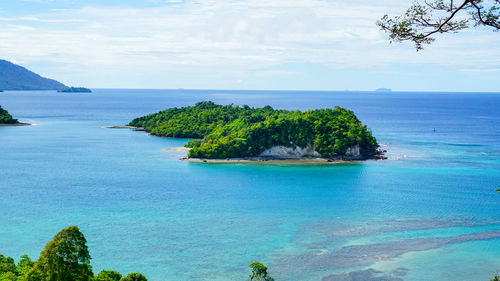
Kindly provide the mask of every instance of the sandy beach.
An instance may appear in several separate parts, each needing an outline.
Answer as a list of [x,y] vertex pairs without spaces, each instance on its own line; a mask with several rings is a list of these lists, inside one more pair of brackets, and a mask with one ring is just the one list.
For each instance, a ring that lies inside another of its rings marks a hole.
[[301,166],[324,165],[349,164],[357,163],[361,161],[334,160],[322,158],[312,158],[290,159],[278,159],[256,158],[243,158],[221,159],[211,159],[189,158],[186,157],[179,160],[195,163],[214,164],[243,164],[258,165],[281,166]]
[[191,151],[191,148],[181,147],[169,147],[164,149],[168,151],[173,151],[188,152],[190,149]]

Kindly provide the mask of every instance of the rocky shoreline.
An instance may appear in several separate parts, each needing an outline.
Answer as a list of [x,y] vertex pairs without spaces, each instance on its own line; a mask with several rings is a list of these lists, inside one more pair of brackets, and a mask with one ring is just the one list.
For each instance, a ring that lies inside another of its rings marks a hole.
[[[377,151],[367,155],[369,156],[357,156],[353,157],[345,156],[341,156],[332,158],[314,157],[296,157],[290,156],[286,157],[274,156],[263,156],[239,158],[217,159],[210,159],[183,157],[179,160],[195,163],[220,164],[249,164],[272,165],[298,165],[296,166],[305,165],[327,165],[331,164],[354,163],[360,162],[366,160],[384,160],[388,158],[384,154],[385,150],[375,150]],[[183,148],[184,149],[168,148],[165,150],[174,151],[189,151],[189,149]]]
[[179,160],[195,163],[220,164],[243,163],[256,163],[274,165],[272,164],[281,165],[326,165],[330,164],[351,163],[355,163],[370,159],[375,160],[382,160],[388,158],[384,156],[379,158],[357,159],[349,159],[344,157],[334,158],[290,158],[268,157],[257,157],[239,158],[217,159],[211,159],[195,158],[183,157]]
[[19,122],[21,123],[0,123],[0,126],[6,126],[4,127],[10,126],[8,127],[13,126],[30,126],[33,124],[27,123],[23,123]]
[[216,164],[245,164],[268,165],[291,166],[318,165],[328,165],[333,164],[352,163],[356,163],[361,161],[357,160],[335,160],[323,158],[269,158],[261,157],[241,158],[219,159],[210,159],[192,158],[184,157],[179,160],[195,163]]

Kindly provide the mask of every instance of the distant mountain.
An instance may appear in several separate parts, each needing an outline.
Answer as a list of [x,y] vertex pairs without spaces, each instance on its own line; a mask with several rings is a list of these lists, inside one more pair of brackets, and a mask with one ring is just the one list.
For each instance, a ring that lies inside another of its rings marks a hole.
[[52,79],[45,78],[21,66],[17,65],[5,60],[0,60],[0,89],[5,90],[59,90],[67,88],[64,84]]

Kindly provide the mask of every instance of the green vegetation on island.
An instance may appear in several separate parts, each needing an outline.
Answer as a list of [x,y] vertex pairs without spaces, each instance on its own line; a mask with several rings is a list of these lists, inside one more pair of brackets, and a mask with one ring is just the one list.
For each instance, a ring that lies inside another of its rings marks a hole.
[[270,277],[267,271],[267,267],[262,264],[263,263],[257,262],[251,262],[249,266],[251,269],[251,273],[249,277],[248,276],[248,281],[274,281],[274,278]]
[[71,93],[88,93],[93,92],[90,89],[82,87],[69,87],[62,89],[58,90],[58,92]]
[[355,149],[359,152],[358,159],[376,158],[379,154],[377,150],[378,145],[368,128],[361,123],[352,111],[339,107],[332,109],[321,109],[302,111],[277,110],[268,105],[262,108],[253,108],[248,106],[220,105],[207,101],[198,103],[194,106],[168,109],[157,113],[134,119],[129,124],[130,126],[141,127],[152,134],[158,136],[197,139],[189,142],[186,146],[192,148],[187,155],[191,158],[217,159],[258,157],[262,153],[268,149],[278,146],[294,149],[307,149],[313,151],[323,158],[338,159],[349,158]]
[[13,118],[8,112],[8,111],[4,109],[0,106],[0,124],[15,124],[19,123],[17,119]]
[[45,78],[21,66],[17,65],[5,60],[0,60],[0,89],[7,90],[59,90],[67,87],[64,84],[52,79]]

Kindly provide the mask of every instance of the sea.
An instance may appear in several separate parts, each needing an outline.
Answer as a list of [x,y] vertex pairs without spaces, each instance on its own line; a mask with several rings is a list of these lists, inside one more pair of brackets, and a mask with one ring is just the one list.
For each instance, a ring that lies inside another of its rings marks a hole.
[[[307,91],[167,90],[113,89],[93,89],[93,93],[58,93],[54,91],[6,91],[0,94],[0,105],[21,121],[34,124],[26,127],[0,127],[0,253],[18,260],[24,253],[36,260],[48,241],[63,228],[76,224],[86,237],[92,259],[93,271],[116,270],[122,273],[141,272],[152,281],[245,281],[250,274],[249,263],[258,261],[266,265],[269,273],[276,281],[341,280],[361,281],[490,280],[500,268],[500,195],[494,190],[500,187],[500,93]],[[340,106],[353,110],[360,120],[372,130],[388,159],[319,166],[299,166],[251,164],[209,164],[180,161],[185,152],[166,150],[184,145],[188,140],[155,137],[143,132],[126,129],[109,129],[104,126],[125,125],[134,118],[174,107],[182,107],[209,100],[220,104],[249,105],[255,107],[269,105],[276,109],[303,110]]]

